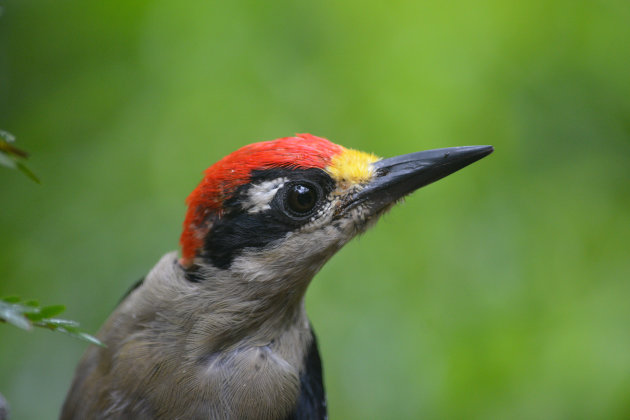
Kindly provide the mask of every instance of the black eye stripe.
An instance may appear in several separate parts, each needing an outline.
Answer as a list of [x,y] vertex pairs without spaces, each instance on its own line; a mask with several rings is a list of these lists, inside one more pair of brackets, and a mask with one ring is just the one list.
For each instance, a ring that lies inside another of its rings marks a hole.
[[[321,208],[323,201],[334,188],[334,182],[328,174],[320,169],[272,169],[261,171],[252,171],[249,183],[238,188],[232,197],[224,203],[222,216],[213,218],[211,228],[204,241],[204,247],[201,256],[218,268],[226,269],[230,267],[234,259],[245,249],[263,248],[272,242],[284,237],[290,232],[307,223],[316,211]],[[279,189],[270,204],[270,209],[251,213],[247,211],[247,205],[250,201],[249,191],[252,185],[280,178],[287,179],[282,188]],[[294,211],[288,215],[287,193],[297,186],[302,186],[315,190],[315,199],[312,209],[305,210],[311,203],[310,195],[299,188],[297,200],[303,211]]]

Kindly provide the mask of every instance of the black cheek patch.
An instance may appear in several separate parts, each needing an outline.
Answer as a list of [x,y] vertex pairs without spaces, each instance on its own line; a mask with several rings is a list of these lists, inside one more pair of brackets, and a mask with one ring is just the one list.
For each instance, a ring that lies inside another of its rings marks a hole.
[[251,185],[270,180],[281,178],[286,178],[289,183],[304,180],[317,185],[322,189],[321,193],[324,197],[334,188],[334,182],[330,176],[320,169],[298,169],[276,168],[268,170],[253,171],[251,175],[251,182],[238,188],[230,199],[226,200],[223,207],[224,213],[222,217],[216,217],[211,224],[211,228],[204,241],[204,245],[201,256],[217,268],[224,269],[229,268],[235,258],[244,248],[262,248],[273,242],[286,236],[288,232],[297,229],[303,224],[308,222],[308,216],[302,220],[295,220],[283,213],[279,201],[281,196],[276,196],[270,204],[271,208],[267,210],[253,213],[249,213],[245,207],[245,203],[249,201],[248,193]]
[[204,246],[203,257],[207,259],[216,267],[222,269],[227,269],[240,251],[246,248],[261,248],[274,241],[283,237],[293,228],[280,221],[272,215],[270,211],[254,213],[240,213],[232,216],[228,215],[216,221],[206,238]]

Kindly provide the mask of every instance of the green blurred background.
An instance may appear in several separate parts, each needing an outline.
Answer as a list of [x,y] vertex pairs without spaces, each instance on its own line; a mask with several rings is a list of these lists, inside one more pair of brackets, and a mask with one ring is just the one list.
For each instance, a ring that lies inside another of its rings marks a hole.
[[[69,306],[65,315],[95,333],[127,288],[150,269],[162,254],[176,248],[187,197],[206,167],[243,144],[309,131],[350,147],[389,156],[437,147],[492,143],[497,152],[461,172],[416,193],[365,236],[348,245],[315,277],[306,304],[319,336],[332,419],[559,419],[630,418],[630,3],[626,1],[533,0],[526,2],[484,1],[302,2],[140,0],[136,1],[3,0],[0,21],[0,127],[18,136],[18,145],[33,153],[29,165],[44,182],[38,186],[20,173],[0,168],[0,295],[14,294]],[[0,392],[12,403],[13,419],[55,419],[85,343],[45,331],[25,332],[0,324]]]

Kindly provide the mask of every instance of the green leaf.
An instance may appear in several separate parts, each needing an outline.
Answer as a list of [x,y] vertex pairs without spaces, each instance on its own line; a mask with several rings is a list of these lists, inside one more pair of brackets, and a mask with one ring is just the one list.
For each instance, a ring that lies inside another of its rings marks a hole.
[[12,157],[25,158],[29,156],[28,152],[18,148],[10,143],[14,142],[15,138],[7,140],[0,139],[0,151],[1,151]]
[[35,326],[67,334],[75,338],[100,346],[106,347],[101,341],[91,335],[79,330],[79,323],[75,321],[56,318],[51,318],[61,313],[66,309],[64,305],[52,305],[40,307],[38,300],[32,300],[21,302],[20,296],[8,296],[0,298],[0,322],[7,322],[20,328],[28,330]]
[[40,314],[45,318],[50,318],[61,313],[65,311],[66,307],[63,305],[49,305],[51,306],[42,307],[40,310]]
[[76,321],[54,318],[48,318],[50,319],[45,319],[37,323],[40,324],[44,324],[40,326],[56,329],[57,328],[78,328],[80,324]]
[[23,314],[27,319],[33,323],[40,321],[44,318],[40,315],[38,310],[33,310],[30,312],[24,312]]
[[29,154],[25,151],[16,147],[12,144],[15,140],[15,137],[6,131],[0,130],[0,165],[13,169],[18,170],[37,183],[41,183],[38,177],[24,164],[20,161],[28,158]]
[[22,309],[19,305],[8,303],[4,301],[0,301],[0,320],[7,322],[17,327],[25,330],[29,330],[32,328],[31,323],[22,313]]
[[[74,323],[77,325],[71,325],[59,326],[56,330],[62,332],[79,339],[97,345],[101,347],[106,347],[104,343],[103,343],[95,337],[91,335],[81,331],[77,328],[78,324]],[[55,320],[58,321],[66,321],[64,320]]]
[[76,335],[73,335],[77,338],[95,345],[105,348],[107,347],[105,344],[95,337],[91,335],[84,332],[80,332]]
[[13,169],[17,169],[17,162],[13,159],[8,156],[5,152],[1,151],[0,152],[0,165],[3,166]]
[[32,326],[28,319],[22,315],[15,312],[7,312],[3,313],[0,310],[0,318],[5,321],[19,328],[26,330],[31,330]]
[[27,176],[36,183],[41,184],[41,182],[37,176],[28,168],[23,164],[21,162],[17,162],[17,169]]
[[9,132],[4,130],[0,130],[0,138],[4,139],[7,143],[10,143],[15,142],[15,136],[10,133]]

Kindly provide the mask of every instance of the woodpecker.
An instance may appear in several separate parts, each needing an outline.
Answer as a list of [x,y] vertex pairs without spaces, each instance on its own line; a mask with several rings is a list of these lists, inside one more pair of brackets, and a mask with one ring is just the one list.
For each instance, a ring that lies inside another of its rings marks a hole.
[[363,232],[396,203],[412,191],[440,179],[492,153],[492,146],[467,146],[424,151],[386,159],[343,147],[309,133],[246,145],[208,168],[202,181],[187,199],[188,208],[180,240],[181,258],[174,251],[165,255],[140,283],[128,293],[97,334],[107,347],[89,347],[80,363],[61,412],[61,419],[324,419],[328,417],[317,342],[304,308],[304,296],[310,281],[331,256],[355,236]]

